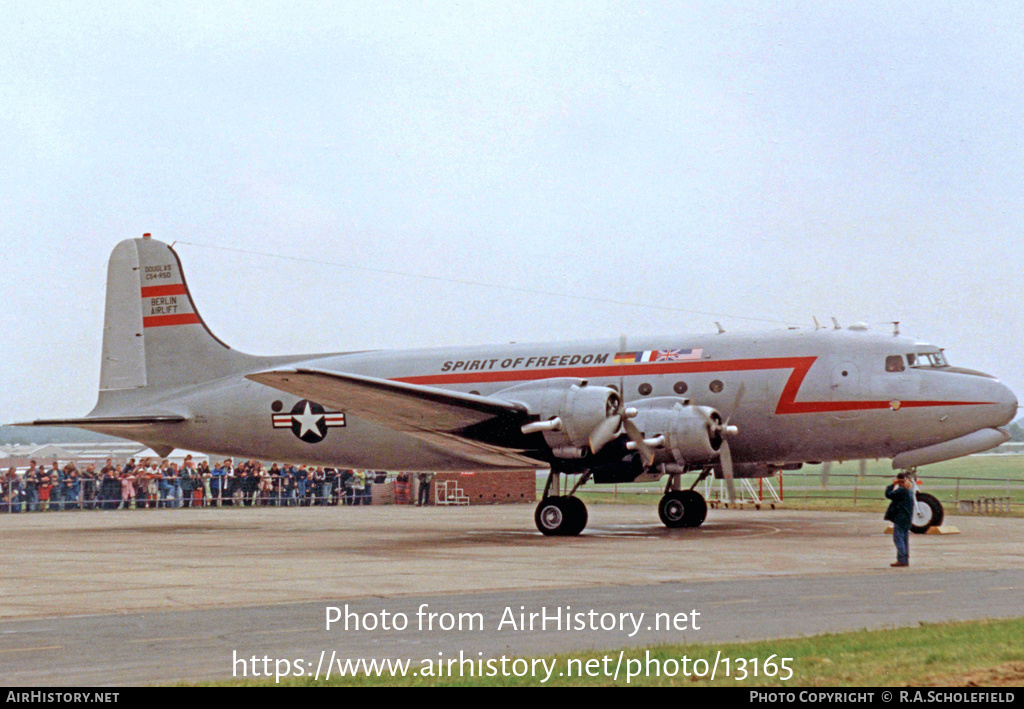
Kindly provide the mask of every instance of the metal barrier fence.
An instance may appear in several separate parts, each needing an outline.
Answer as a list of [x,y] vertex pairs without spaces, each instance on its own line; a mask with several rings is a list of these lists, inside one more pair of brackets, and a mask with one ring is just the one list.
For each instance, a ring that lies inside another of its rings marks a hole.
[[[1024,514],[1024,479],[981,477],[925,475],[922,479],[919,489],[936,497],[948,512],[992,514]],[[893,475],[883,475],[830,474],[825,485],[819,472],[786,472],[782,479],[768,478],[773,488],[778,490],[779,503],[810,504],[817,501],[869,506],[876,505],[884,507],[888,502],[884,496],[884,490],[892,481]],[[771,501],[767,494],[758,497],[766,504]],[[758,486],[759,480],[750,480],[750,487]],[[747,499],[753,502],[755,498],[748,489]]]
[[[739,479],[735,481],[736,502],[732,504],[723,480],[708,478],[697,487],[712,506],[726,505],[767,507],[772,506],[812,506],[818,503],[840,507],[884,508],[888,504],[883,491],[894,476],[871,474],[861,477],[856,474],[830,473],[824,485],[820,472],[810,471],[787,471],[782,476],[759,479]],[[925,475],[919,489],[936,497],[943,505],[947,513],[1024,515],[1024,477],[1012,478]],[[607,486],[584,488],[587,493],[611,493],[613,498],[638,495],[661,496],[664,485],[649,483],[614,485],[611,490]]]
[[[26,490],[20,479],[12,493],[10,480],[0,480],[0,513],[11,513],[84,509],[102,510],[207,507],[372,505],[379,492],[387,491],[388,502],[396,501],[394,484],[367,483],[365,491],[315,480],[282,485],[280,479],[268,478],[254,490],[236,484],[232,486],[207,484],[195,489],[188,489],[165,478],[155,493],[141,487],[125,498],[118,479],[113,479],[117,489],[108,481],[106,491],[102,479],[87,479],[68,486],[52,486],[47,495],[40,490]],[[737,505],[769,506],[826,503],[843,506],[885,507],[884,489],[892,479],[891,475],[856,475],[831,473],[823,486],[821,474],[810,471],[789,471],[784,476],[736,481]],[[1024,478],[1006,478],[927,475],[920,490],[939,498],[948,513],[1024,515]],[[649,483],[584,488],[586,493],[612,493],[613,497],[639,495],[661,496],[664,486]],[[723,481],[708,478],[699,489],[712,506],[731,504]],[[416,500],[415,489],[405,490],[401,505]]]
[[164,478],[154,491],[149,487],[140,486],[125,493],[119,479],[87,479],[45,489],[28,487],[19,479],[13,486],[9,479],[0,480],[0,513],[43,512],[74,510],[159,509],[199,507],[302,506],[373,505],[375,490],[388,493],[389,501],[394,501],[394,485],[367,482],[363,489],[316,480],[296,481],[294,485],[282,485],[279,479],[259,479],[266,481],[252,489],[252,485],[226,485],[221,482],[194,487],[182,486],[179,479]]

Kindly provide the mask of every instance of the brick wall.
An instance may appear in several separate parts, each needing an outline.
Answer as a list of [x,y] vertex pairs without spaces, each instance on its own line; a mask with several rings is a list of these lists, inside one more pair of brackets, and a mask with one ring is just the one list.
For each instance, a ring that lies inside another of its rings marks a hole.
[[536,471],[532,470],[499,472],[436,473],[432,484],[431,501],[435,500],[435,491],[438,484],[447,482],[449,491],[456,485],[462,495],[467,497],[472,505],[485,504],[534,503],[536,499],[537,476]]

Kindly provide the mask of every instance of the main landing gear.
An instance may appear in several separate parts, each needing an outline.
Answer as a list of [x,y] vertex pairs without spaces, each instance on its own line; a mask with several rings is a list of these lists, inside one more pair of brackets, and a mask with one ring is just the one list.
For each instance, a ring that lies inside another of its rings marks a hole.
[[659,503],[659,516],[666,527],[672,528],[700,526],[706,518],[707,504],[703,497],[693,490],[667,492]]
[[572,496],[554,496],[545,498],[538,504],[535,514],[535,521],[538,529],[546,536],[575,536],[580,534],[585,527],[588,520],[588,513],[585,505],[579,498]]
[[[692,488],[684,490],[679,490],[680,474],[671,474],[666,485],[665,492],[659,503],[659,516],[665,526],[671,528],[699,527],[705,520],[707,512],[707,504],[703,496]],[[704,476],[703,475],[694,484],[694,488]]]
[[[542,498],[535,511],[535,522],[539,531],[546,536],[578,536],[586,526],[589,517],[585,505],[574,493],[590,478],[590,472],[585,473],[567,495],[551,495],[552,490],[559,491],[559,473],[552,470],[548,478]],[[678,490],[679,474],[670,475],[664,495],[658,504],[659,516],[665,526],[671,528],[698,528],[705,520],[708,507],[702,495],[693,489]]]
[[589,471],[584,474],[567,495],[551,495],[552,490],[556,491],[560,489],[560,473],[552,468],[547,480],[541,501],[535,510],[535,522],[539,531],[546,536],[578,536],[587,525],[588,515],[585,504],[575,496],[576,490],[584,484],[591,475]]

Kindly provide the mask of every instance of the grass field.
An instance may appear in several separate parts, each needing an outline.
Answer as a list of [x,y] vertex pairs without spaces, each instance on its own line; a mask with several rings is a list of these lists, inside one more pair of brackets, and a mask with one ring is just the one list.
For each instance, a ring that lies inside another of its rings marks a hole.
[[[536,676],[502,677],[500,665],[481,666],[483,677],[423,676],[421,665],[413,661],[405,677],[375,676],[336,678],[327,683],[308,679],[280,683],[289,686],[568,686],[865,687],[1024,686],[1024,618],[967,623],[925,624],[911,628],[850,632],[802,638],[745,643],[669,645],[621,650],[612,650],[535,658],[535,667],[551,668],[547,682]],[[718,663],[713,681],[710,672],[717,659]],[[528,660],[520,660],[519,669],[526,669]],[[510,675],[516,665],[506,664]],[[618,667],[618,679],[611,671]]]

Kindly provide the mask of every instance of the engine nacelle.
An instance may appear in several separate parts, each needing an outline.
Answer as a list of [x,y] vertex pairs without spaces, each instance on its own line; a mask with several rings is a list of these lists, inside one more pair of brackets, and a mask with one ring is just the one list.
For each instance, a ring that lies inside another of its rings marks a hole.
[[581,458],[590,453],[590,435],[601,424],[619,410],[621,402],[618,392],[610,387],[588,385],[585,380],[565,378],[539,381],[516,386],[494,393],[495,397],[522,404],[530,414],[538,416],[539,420],[522,427],[525,434],[541,432],[556,457],[565,458]]
[[632,421],[644,436],[646,444],[656,452],[655,463],[674,463],[680,465],[700,464],[716,459],[722,444],[721,431],[721,418],[717,411],[709,407],[689,405],[688,400],[675,397],[658,397],[637,402],[630,402],[629,406],[638,410]]

